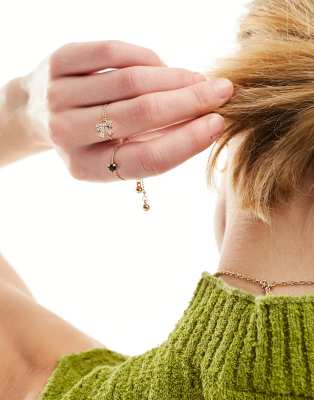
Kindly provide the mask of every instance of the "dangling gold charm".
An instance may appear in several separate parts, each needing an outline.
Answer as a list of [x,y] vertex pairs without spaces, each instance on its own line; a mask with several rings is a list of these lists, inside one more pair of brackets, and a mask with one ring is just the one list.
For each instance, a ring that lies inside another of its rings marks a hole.
[[150,209],[150,205],[148,204],[146,200],[144,200],[143,208],[146,212],[147,211]]
[[136,184],[137,184],[136,189],[137,192],[139,193],[143,192],[143,188],[140,181],[137,181]]
[[143,208],[146,212],[147,211],[150,209],[150,205],[149,205],[146,193],[144,186],[144,183],[142,178],[138,179],[137,178],[136,185],[136,189],[137,193],[142,193],[143,195]]

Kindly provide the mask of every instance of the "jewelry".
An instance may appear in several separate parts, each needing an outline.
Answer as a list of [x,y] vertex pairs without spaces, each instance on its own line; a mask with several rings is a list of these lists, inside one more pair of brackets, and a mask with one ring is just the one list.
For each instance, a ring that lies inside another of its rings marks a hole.
[[150,209],[150,204],[149,206],[148,201],[146,193],[144,186],[144,183],[142,178],[138,178],[136,182],[136,189],[137,193],[141,193],[144,195],[142,196],[143,202],[143,208],[146,212],[147,211]]
[[[117,144],[114,148],[111,158],[110,164],[107,165],[108,170],[113,173],[115,173],[118,178],[122,180],[127,180],[121,176],[118,171],[119,165],[115,160],[115,154],[117,150],[120,146],[121,145],[128,141],[128,138],[125,139],[121,139],[120,143]],[[137,193],[142,193],[143,195],[143,207],[144,211],[146,211],[150,210],[150,206],[148,202],[146,191],[144,187],[144,185],[143,178],[138,178],[136,181],[136,189]]]
[[113,132],[113,124],[112,120],[109,119],[107,115],[107,110],[108,104],[103,105],[103,113],[102,118],[100,122],[96,123],[96,131],[99,138],[105,139],[107,135],[110,141],[114,138],[112,138]]
[[264,290],[266,295],[270,295],[271,294],[271,290],[274,286],[283,285],[281,286],[293,285],[302,284],[300,285],[314,284],[314,281],[306,281],[302,280],[298,281],[275,281],[259,280],[245,274],[234,272],[226,270],[227,271],[218,271],[213,274],[215,276],[224,275],[235,276],[261,285]]
[[118,143],[114,148],[113,151],[110,164],[107,165],[107,167],[110,172],[115,174],[119,179],[124,180],[126,180],[118,173],[119,164],[116,163],[114,158],[117,150],[120,146],[122,144],[123,144],[123,140],[122,139],[122,143]]

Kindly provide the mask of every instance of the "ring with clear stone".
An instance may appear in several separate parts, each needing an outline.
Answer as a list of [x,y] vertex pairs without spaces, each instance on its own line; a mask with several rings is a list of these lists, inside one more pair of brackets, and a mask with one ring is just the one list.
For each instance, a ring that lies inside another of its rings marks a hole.
[[100,121],[96,123],[96,131],[99,138],[104,139],[108,138],[110,140],[114,139],[113,138],[113,124],[112,120],[108,118],[107,111],[108,104],[105,104],[102,109],[102,117]]

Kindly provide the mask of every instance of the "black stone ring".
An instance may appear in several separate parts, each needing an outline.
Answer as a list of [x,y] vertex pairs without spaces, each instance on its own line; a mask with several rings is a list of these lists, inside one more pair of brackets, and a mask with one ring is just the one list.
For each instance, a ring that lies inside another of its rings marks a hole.
[[124,180],[126,179],[124,178],[120,175],[118,171],[119,166],[120,165],[115,162],[114,157],[117,150],[120,146],[122,144],[123,144],[123,140],[122,139],[122,143],[119,143],[115,146],[112,154],[111,161],[109,165],[107,165],[107,167],[110,172],[115,174],[119,179]]

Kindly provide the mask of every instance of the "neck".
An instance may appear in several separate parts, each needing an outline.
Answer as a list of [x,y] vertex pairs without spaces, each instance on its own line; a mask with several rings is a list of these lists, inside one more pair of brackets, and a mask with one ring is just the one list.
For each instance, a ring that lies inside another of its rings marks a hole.
[[[313,202],[312,197],[298,194],[289,203],[272,215],[272,222],[271,227],[254,218],[246,211],[237,209],[227,209],[226,216],[226,227],[221,252],[221,258],[217,271],[228,270],[249,275],[257,279],[280,281],[287,281],[314,280],[313,262],[314,258],[314,247]],[[275,294],[291,294],[300,295],[314,292],[314,284],[309,285],[283,286],[275,286],[271,291]],[[263,293],[261,286],[246,281],[237,277],[221,276],[231,284],[249,290],[255,294]]]

